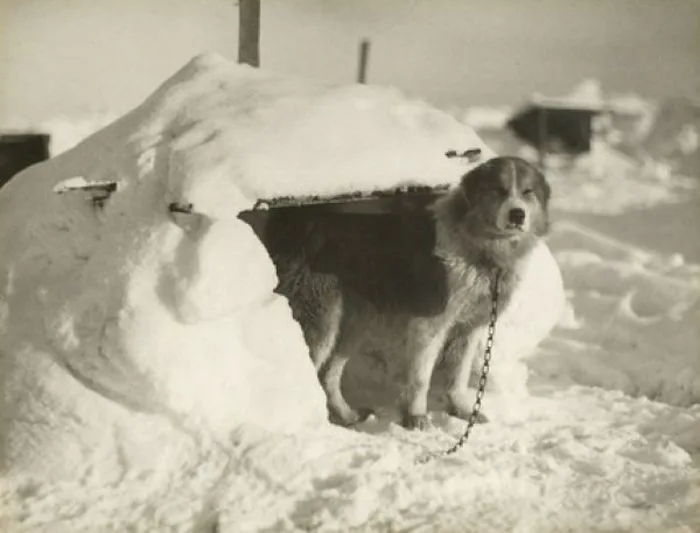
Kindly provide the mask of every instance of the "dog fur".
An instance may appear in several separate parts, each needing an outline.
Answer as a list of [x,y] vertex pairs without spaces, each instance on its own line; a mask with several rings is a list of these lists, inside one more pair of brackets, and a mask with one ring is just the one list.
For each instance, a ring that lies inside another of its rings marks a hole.
[[427,425],[427,397],[434,366],[441,355],[450,377],[447,393],[450,414],[465,419],[470,415],[467,387],[473,361],[490,319],[492,288],[497,281],[499,290],[498,313],[506,306],[519,278],[519,262],[548,230],[548,205],[550,189],[542,173],[524,160],[513,157],[498,157],[481,164],[463,177],[459,185],[425,211],[386,215],[357,215],[335,212],[320,206],[271,210],[263,240],[275,264],[280,281],[277,291],[288,298],[295,318],[300,323],[327,400],[331,420],[346,426],[360,422],[372,411],[350,407],[341,392],[341,379],[348,359],[361,351],[378,350],[399,360],[402,375],[401,414],[404,427],[421,429]]

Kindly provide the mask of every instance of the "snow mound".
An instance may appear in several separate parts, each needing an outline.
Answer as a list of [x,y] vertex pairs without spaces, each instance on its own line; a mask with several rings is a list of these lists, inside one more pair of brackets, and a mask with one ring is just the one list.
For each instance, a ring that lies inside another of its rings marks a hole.
[[[109,470],[139,464],[158,448],[177,450],[204,434],[221,443],[242,426],[259,425],[270,431],[295,431],[325,423],[325,404],[298,325],[293,321],[286,300],[272,293],[277,281],[271,260],[249,226],[236,217],[261,198],[333,194],[417,184],[455,184],[471,163],[445,157],[445,151],[481,148],[487,158],[491,153],[469,128],[422,102],[406,100],[395,90],[362,86],[336,87],[283,77],[231,63],[213,54],[194,58],[139,107],[58,157],[26,170],[4,187],[0,196],[0,377],[2,389],[0,466],[6,471],[69,476],[93,463]],[[97,202],[80,186],[116,183],[116,190],[106,202]],[[169,204],[192,204],[194,213],[169,213]]]

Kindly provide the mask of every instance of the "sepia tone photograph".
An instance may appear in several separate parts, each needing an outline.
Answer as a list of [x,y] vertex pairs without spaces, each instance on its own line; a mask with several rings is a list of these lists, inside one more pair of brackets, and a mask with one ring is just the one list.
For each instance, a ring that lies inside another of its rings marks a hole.
[[0,531],[10,533],[361,533],[700,533],[700,0],[0,0]]

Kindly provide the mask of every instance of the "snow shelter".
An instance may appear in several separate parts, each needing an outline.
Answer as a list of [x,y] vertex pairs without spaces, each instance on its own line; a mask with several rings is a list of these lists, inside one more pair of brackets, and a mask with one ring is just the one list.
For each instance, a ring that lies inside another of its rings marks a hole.
[[508,120],[507,125],[519,138],[538,149],[541,155],[548,153],[565,153],[577,155],[590,151],[593,132],[593,127],[592,123],[595,116],[601,113],[603,109],[601,105],[593,102],[578,102],[567,99],[549,98],[535,98],[530,103]]
[[49,158],[49,152],[50,136],[46,134],[32,133],[16,133],[12,134],[0,134],[0,188],[14,176],[22,170],[36,163],[40,162]]
[[[5,475],[35,476],[39,479],[75,479],[77,465],[96,479],[111,479],[125,467],[154,469],[154,458],[178,469],[208,462],[219,466],[220,451],[200,457],[196,443],[226,443],[249,430],[290,435],[327,424],[326,402],[300,329],[285,298],[275,292],[278,281],[270,255],[240,214],[252,210],[260,200],[314,198],[324,199],[422,187],[432,190],[455,185],[472,166],[467,152],[478,147],[484,159],[495,155],[470,128],[424,102],[408,99],[395,89],[363,85],[337,86],[284,76],[236,64],[210,53],[194,59],[158,87],[142,104],[67,151],[22,171],[11,187],[0,188],[0,348],[3,358],[0,433],[12,437],[0,451],[0,470]],[[500,354],[519,354],[535,345],[539,327],[548,327],[563,295],[557,264],[544,243],[524,273],[523,289],[503,312],[496,340]],[[413,193],[404,200],[418,201]]]
[[[266,431],[290,432],[327,423],[326,400],[308,356],[308,347],[284,297],[274,292],[278,282],[273,262],[254,230],[239,215],[265,206],[261,202],[314,202],[394,209],[397,201],[409,210],[428,202],[431,195],[459,183],[461,176],[479,163],[469,157],[477,148],[484,159],[495,155],[471,129],[427,103],[405,97],[397,89],[364,85],[335,85],[287,76],[236,64],[212,53],[195,58],[162,83],[143,103],[67,151],[22,171],[11,187],[0,188],[0,351],[10,359],[6,367],[32,373],[32,383],[17,390],[6,384],[18,382],[17,374],[0,372],[0,387],[13,414],[35,417],[41,433],[13,431],[13,448],[0,453],[0,469],[45,473],[41,458],[62,458],[49,466],[56,475],[74,476],[74,464],[90,464],[91,446],[118,427],[134,462],[153,456],[143,450],[162,450],[164,441],[184,450],[187,437],[166,421],[171,415],[224,439],[244,424],[263,425]],[[81,413],[81,432],[64,431],[72,422],[53,424],[57,413]],[[45,359],[22,360],[33,345],[41,355],[51,345],[51,361],[60,361],[46,370]],[[331,202],[375,195],[384,199],[375,201]],[[8,417],[0,421],[0,434],[16,424]],[[50,380],[52,398],[43,393]]]

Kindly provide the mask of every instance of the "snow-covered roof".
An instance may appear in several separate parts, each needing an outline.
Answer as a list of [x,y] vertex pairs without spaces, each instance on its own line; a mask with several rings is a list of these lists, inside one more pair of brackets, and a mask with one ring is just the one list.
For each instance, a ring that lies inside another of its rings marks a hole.
[[531,104],[542,107],[558,109],[567,109],[597,112],[604,110],[604,102],[601,85],[599,81],[595,79],[585,79],[578,84],[567,94],[562,96],[556,97],[545,96],[538,93],[534,94],[531,99]]
[[230,209],[235,204],[282,196],[336,195],[359,191],[366,192],[408,185],[439,185],[455,183],[474,163],[458,158],[445,158],[445,152],[481,148],[485,158],[494,155],[471,129],[454,118],[422,101],[408,99],[395,89],[362,85],[333,85],[294,78],[235,64],[217,55],[207,54],[194,59],[167,81],[142,105],[124,119],[131,122],[129,138],[122,141],[142,152],[145,146],[167,143],[158,159],[168,158],[170,193],[174,200],[192,204],[208,212]]
[[552,109],[557,109],[581,111],[592,113],[598,113],[604,110],[604,106],[589,103],[572,101],[565,99],[536,96],[531,99],[531,105],[536,107]]

